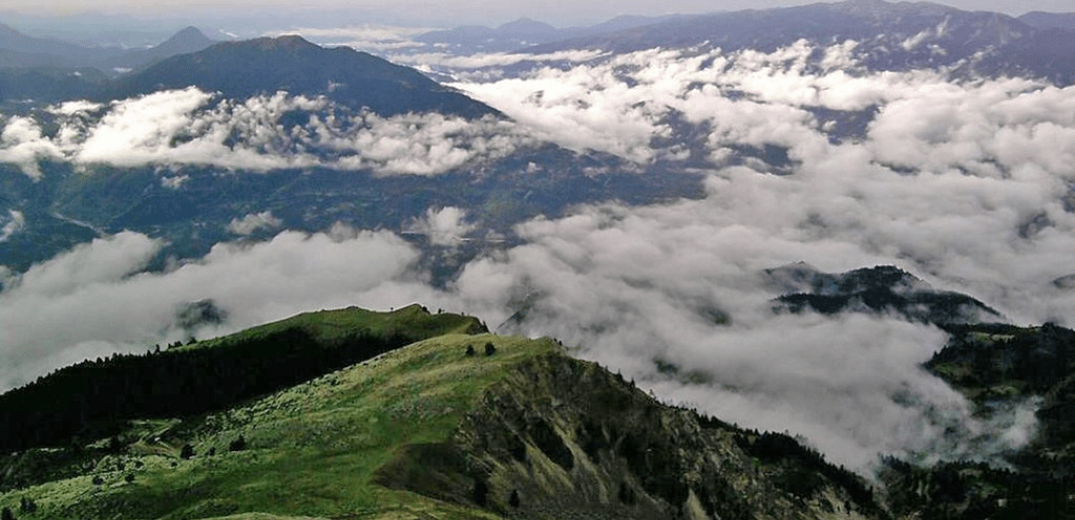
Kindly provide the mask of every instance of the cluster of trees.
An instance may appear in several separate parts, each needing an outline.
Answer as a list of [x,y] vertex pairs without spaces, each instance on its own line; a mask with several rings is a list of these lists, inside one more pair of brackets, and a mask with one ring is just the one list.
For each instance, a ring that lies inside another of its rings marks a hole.
[[[491,356],[496,353],[496,348],[494,344],[490,342],[487,342],[484,347],[484,352],[486,356]],[[465,353],[466,356],[472,356],[476,355],[476,351],[473,345],[468,344]]]
[[842,466],[836,466],[827,462],[819,452],[803,445],[794,438],[786,434],[773,432],[758,433],[753,431],[753,435],[737,435],[735,439],[738,446],[750,455],[762,462],[774,464],[783,464],[786,470],[778,483],[797,496],[810,497],[823,485],[822,476],[848,491],[853,502],[865,510],[873,510],[876,503],[872,487],[868,486],[862,479]]
[[[25,497],[21,499],[19,509],[20,513],[28,514],[32,514],[37,511],[38,507],[34,500]],[[0,520],[16,520],[14,513],[10,507],[3,507],[0,511]]]
[[993,467],[985,463],[958,462],[942,463],[930,468],[921,468],[893,458],[886,458],[881,476],[885,483],[890,505],[897,514],[913,513],[925,520],[939,519],[974,520],[985,518],[1012,520],[1025,518],[1067,520],[1075,517],[1075,500],[1071,495],[1071,490],[1075,490],[1075,475],[1054,478],[1046,475],[1015,472],[1008,469]]
[[173,350],[143,355],[115,355],[107,359],[88,361],[59,370],[33,383],[0,396],[0,453],[8,453],[33,447],[78,445],[79,439],[93,439],[116,435],[130,419],[179,417],[227,408],[241,401],[278,390],[367,359],[412,342],[412,338],[401,335],[376,336],[368,333],[356,333],[331,345],[321,344],[302,329],[294,328],[256,338],[239,339],[210,348]]
[[[927,363],[927,367],[934,367],[947,362],[971,367],[965,380],[949,380],[958,386],[988,386],[1015,380],[1025,384],[1028,392],[1040,395],[1047,393],[1051,388],[1075,372],[1075,331],[1048,323],[1038,328],[1025,328],[1000,324],[982,324],[944,327],[950,335],[949,343]],[[1001,339],[983,341],[978,338],[983,336]]]

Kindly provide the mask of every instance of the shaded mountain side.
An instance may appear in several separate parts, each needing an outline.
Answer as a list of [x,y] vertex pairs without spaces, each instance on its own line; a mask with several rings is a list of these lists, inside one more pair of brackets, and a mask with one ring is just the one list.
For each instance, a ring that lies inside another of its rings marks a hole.
[[[136,355],[115,355],[107,359],[89,360],[57,371],[30,384],[0,395],[0,454],[36,447],[69,445],[74,437],[95,438],[115,434],[129,420],[193,415],[231,407],[244,400],[287,387],[419,340],[454,332],[471,334],[485,331],[484,325],[474,318],[450,314],[433,315],[420,306],[414,305],[393,312],[379,313],[354,308],[305,314],[217,339]],[[0,487],[16,485],[0,474]]]
[[95,68],[86,67],[77,69],[46,67],[3,67],[3,51],[0,51],[0,102],[11,101],[33,100],[37,102],[46,103],[89,97],[99,91],[108,79],[102,72]]
[[512,518],[560,518],[581,517],[597,519],[704,518],[738,519],[759,518],[886,518],[866,482],[845,470],[829,465],[817,454],[784,435],[745,431],[691,411],[662,405],[634,386],[597,365],[557,355],[545,355],[516,366],[503,381],[485,393],[448,442],[407,446],[376,473],[376,482],[389,487],[411,490],[440,500],[486,508]]
[[[405,175],[381,176],[369,171],[343,171],[326,168],[276,170],[267,173],[223,175],[214,167],[192,166],[163,169],[152,166],[137,168],[91,167],[92,175],[81,174],[71,163],[42,162],[43,178],[36,183],[12,165],[0,165],[0,192],[16,201],[33,199],[33,203],[11,205],[27,216],[26,234],[15,235],[13,241],[38,229],[52,233],[51,243],[35,237],[34,247],[16,247],[10,242],[0,243],[0,263],[20,272],[88,240],[84,229],[63,227],[64,235],[53,230],[64,223],[34,209],[43,207],[111,234],[130,229],[167,242],[153,268],[162,268],[166,257],[201,258],[216,243],[235,240],[228,223],[247,214],[271,210],[287,229],[319,233],[339,222],[361,229],[405,229],[413,220],[422,218],[428,209],[452,206],[468,209],[468,215],[483,226],[472,236],[483,236],[487,230],[512,238],[514,224],[542,215],[552,218],[567,213],[577,204],[616,200],[633,205],[686,197],[697,198],[703,194],[701,176],[695,173],[623,174],[631,166],[623,160],[594,153],[579,154],[548,144],[516,151],[506,158],[466,165],[455,171],[433,176]],[[166,178],[188,178],[180,188],[173,189],[162,182]],[[476,254],[485,241],[460,244]]]
[[323,48],[296,36],[284,36],[277,38],[262,38],[244,41],[219,43],[199,52],[171,57],[129,77],[121,78],[105,89],[102,99],[122,99],[159,91],[194,86],[208,92],[220,92],[226,97],[243,99],[260,94],[272,94],[283,89],[293,95],[323,96],[355,108],[366,107],[381,115],[431,111],[473,118],[496,113],[494,109],[438,84],[414,69],[396,65],[366,53],[343,47]]
[[933,356],[925,366],[983,408],[988,409],[1030,398],[1040,399],[1041,403],[1037,409],[1038,433],[1028,451],[1017,458],[1016,462],[1027,469],[1056,478],[1075,478],[1075,331],[1051,324],[1035,327],[975,324],[945,327],[950,339],[944,348]]
[[1056,28],[1071,29],[1075,29],[1075,13],[1057,13],[1037,11],[1033,11],[1024,14],[1018,17],[1020,21],[1035,28],[1044,29],[1052,29]]
[[24,34],[9,26],[0,23],[0,55],[9,54],[15,65],[19,66],[78,67],[90,66],[99,60],[118,55],[122,53],[122,49],[116,48],[90,48],[46,38],[37,38]]
[[976,299],[960,293],[934,290],[929,284],[894,266],[881,266],[860,269],[838,274],[822,273],[802,263],[764,271],[769,286],[784,293],[775,300],[774,311],[799,313],[808,310],[829,315],[850,311],[881,314],[892,313],[913,321],[940,325],[949,324],[990,322],[1004,320],[1000,313]]
[[924,519],[1066,519],[1075,518],[1075,418],[1075,331],[1049,324],[1038,327],[1020,327],[998,324],[961,324],[944,326],[950,341],[924,366],[975,402],[978,415],[985,416],[1022,403],[1035,403],[1036,433],[1026,448],[1006,455],[1008,466],[966,462],[951,462],[930,466],[917,466],[893,459],[887,460],[880,475],[886,490],[887,502],[895,513]]

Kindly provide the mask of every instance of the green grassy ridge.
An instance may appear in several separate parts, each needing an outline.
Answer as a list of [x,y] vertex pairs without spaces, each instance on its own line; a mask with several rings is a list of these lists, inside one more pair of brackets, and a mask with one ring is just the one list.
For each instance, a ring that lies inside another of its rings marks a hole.
[[302,330],[318,343],[329,346],[335,346],[361,332],[378,337],[403,337],[415,341],[446,334],[475,334],[489,331],[477,318],[451,313],[432,314],[424,307],[418,304],[412,304],[404,307],[386,312],[373,311],[353,306],[342,309],[307,312],[285,319],[254,327],[229,335],[170,349],[167,352],[179,352],[207,348],[226,348],[248,341],[254,341],[292,330]]
[[[160,422],[138,423],[123,435],[129,441],[120,452],[98,458],[94,467],[77,475],[0,495],[0,506],[16,507],[24,497],[36,501],[38,512],[17,518],[240,518],[244,519],[293,518],[499,518],[494,514],[440,502],[410,492],[386,489],[371,483],[374,472],[407,444],[447,441],[480,395],[521,363],[541,355],[560,355],[561,349],[554,341],[480,335],[451,334],[419,342],[228,410],[176,423]],[[248,443],[246,450],[230,453],[227,446],[241,434]],[[178,458],[179,446],[189,442],[197,455],[187,460]],[[486,342],[497,346],[494,356],[483,355]],[[464,353],[472,345],[478,353],[470,357]]]
[[[213,340],[143,355],[116,355],[106,359],[90,360],[59,370],[28,385],[0,395],[0,454],[38,447],[71,445],[73,437],[90,438],[114,435],[126,420],[193,415],[229,407],[245,400],[272,392],[419,340],[451,333],[473,334],[487,331],[477,318],[451,314],[430,314],[424,307],[413,305],[389,312],[377,312],[354,308],[308,313]],[[0,490],[10,485],[0,471]]]

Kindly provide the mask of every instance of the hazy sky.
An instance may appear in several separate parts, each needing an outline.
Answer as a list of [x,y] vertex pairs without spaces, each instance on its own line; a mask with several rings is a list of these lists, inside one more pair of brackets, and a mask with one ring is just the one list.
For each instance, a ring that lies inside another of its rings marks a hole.
[[[675,13],[693,13],[808,4],[817,0],[667,0],[660,2],[649,0],[597,0],[582,2],[559,0],[534,0],[518,4],[493,0],[364,0],[357,2],[338,0],[307,0],[301,3],[304,19],[315,17],[317,11],[345,11],[364,20],[347,20],[348,22],[371,21],[411,24],[445,23],[449,24],[466,23],[499,24],[525,15],[560,26],[594,23],[622,14],[657,15]],[[138,16],[196,16],[200,18],[227,10],[229,17],[239,14],[262,18],[278,14],[286,18],[285,10],[292,11],[296,2],[289,0],[157,0],[146,2],[133,2],[129,0],[4,0],[4,10],[71,15],[90,10],[118,14],[128,14]],[[1062,12],[1075,11],[1070,0],[946,0],[942,3],[969,10],[991,10],[1016,15],[1035,10]],[[339,22],[338,14],[324,20]]]

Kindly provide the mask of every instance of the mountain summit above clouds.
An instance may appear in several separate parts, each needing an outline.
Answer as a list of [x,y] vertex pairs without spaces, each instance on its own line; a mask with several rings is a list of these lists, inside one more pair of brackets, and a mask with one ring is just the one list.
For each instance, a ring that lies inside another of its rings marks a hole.
[[366,53],[343,47],[324,48],[294,35],[216,44],[200,52],[174,56],[130,77],[122,79],[107,91],[107,98],[120,99],[165,90],[194,86],[209,92],[218,92],[231,99],[285,91],[293,95],[322,96],[355,108],[366,107],[381,115],[391,115],[409,112],[437,111],[446,114],[476,117],[496,112],[487,106],[440,85],[413,69],[396,65]]

